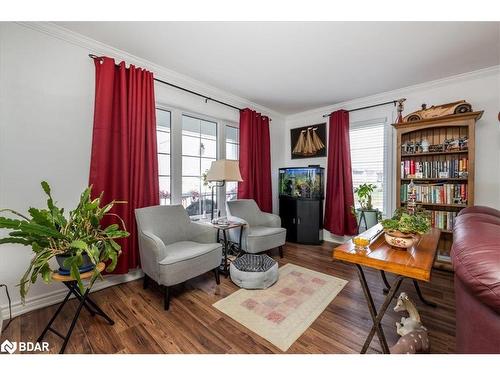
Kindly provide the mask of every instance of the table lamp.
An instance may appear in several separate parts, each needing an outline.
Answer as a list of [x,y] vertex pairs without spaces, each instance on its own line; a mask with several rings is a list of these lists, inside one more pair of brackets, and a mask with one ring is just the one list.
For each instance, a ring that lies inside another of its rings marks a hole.
[[212,187],[212,194],[211,217],[211,221],[215,220],[214,219],[214,187],[221,187],[225,185],[225,182],[240,182],[244,180],[242,180],[239,168],[239,162],[235,160],[220,159],[212,162],[210,168],[207,172],[207,181],[214,182],[216,183]]

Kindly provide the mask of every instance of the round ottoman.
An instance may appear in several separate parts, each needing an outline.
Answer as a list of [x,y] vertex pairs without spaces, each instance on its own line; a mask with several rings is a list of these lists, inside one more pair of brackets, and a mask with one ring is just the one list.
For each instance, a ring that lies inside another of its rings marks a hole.
[[233,282],[240,287],[246,289],[266,289],[275,283],[278,279],[278,266],[277,262],[267,255],[244,254],[244,255],[238,258],[230,264],[230,275]]

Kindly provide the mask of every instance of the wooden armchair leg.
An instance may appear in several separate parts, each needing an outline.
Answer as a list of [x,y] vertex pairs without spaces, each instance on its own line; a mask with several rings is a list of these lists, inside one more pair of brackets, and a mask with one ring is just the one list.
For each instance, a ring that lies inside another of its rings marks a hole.
[[164,288],[164,310],[169,310],[170,300],[170,295],[169,288],[170,287],[166,286]]
[[279,254],[280,258],[283,258],[283,247],[281,246],[279,246]]
[[149,284],[149,277],[145,274],[144,273],[143,285],[143,289],[147,289],[147,288]]

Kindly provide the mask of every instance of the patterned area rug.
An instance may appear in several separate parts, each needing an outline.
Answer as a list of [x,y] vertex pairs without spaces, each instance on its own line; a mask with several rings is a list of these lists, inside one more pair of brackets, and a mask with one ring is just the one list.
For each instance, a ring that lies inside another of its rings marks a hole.
[[287,264],[279,269],[279,279],[276,284],[265,290],[249,290],[241,289],[214,304],[213,306],[278,347],[285,352],[317,318],[343,288],[347,283],[347,281],[292,264]]

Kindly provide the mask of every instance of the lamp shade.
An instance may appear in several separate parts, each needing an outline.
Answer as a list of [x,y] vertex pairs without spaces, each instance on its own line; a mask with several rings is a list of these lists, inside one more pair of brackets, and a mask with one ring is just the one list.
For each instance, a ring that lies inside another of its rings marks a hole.
[[207,181],[243,181],[240,172],[239,167],[239,163],[237,160],[233,160],[221,159],[212,162],[210,168],[207,173]]

